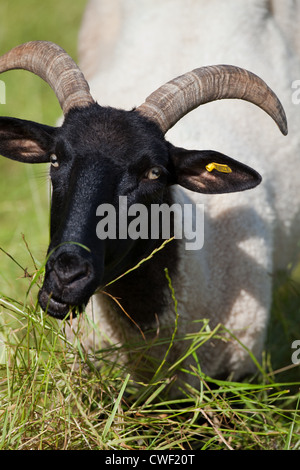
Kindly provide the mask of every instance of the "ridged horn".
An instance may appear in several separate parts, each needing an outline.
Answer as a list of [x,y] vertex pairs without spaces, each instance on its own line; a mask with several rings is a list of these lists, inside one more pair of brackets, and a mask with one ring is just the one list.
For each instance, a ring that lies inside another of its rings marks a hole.
[[159,88],[149,96],[143,104],[137,108],[138,112],[147,117],[158,124],[164,134],[178,122],[181,118],[192,110],[203,104],[217,100],[224,99],[240,99],[248,101],[258,106],[273,118],[281,131],[285,136],[287,133],[287,122],[284,110],[279,100],[275,94],[266,84],[263,80],[256,75],[244,69],[229,65],[219,65],[213,66],[201,67],[174,79]]
[[46,41],[32,41],[18,46],[9,51],[0,58],[0,73],[14,69],[23,69],[31,72],[39,76],[51,86],[55,93],[64,114],[66,114],[71,108],[88,106],[94,102],[89,90],[89,86],[83,74],[70,56],[66,52],[66,51],[54,43]]

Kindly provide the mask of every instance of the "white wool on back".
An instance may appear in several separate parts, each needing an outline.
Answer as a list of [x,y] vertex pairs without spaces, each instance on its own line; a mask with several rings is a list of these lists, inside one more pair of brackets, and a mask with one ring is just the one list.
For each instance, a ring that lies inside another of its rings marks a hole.
[[[172,279],[179,304],[179,335],[201,328],[198,324],[191,324],[195,320],[209,317],[211,328],[220,323],[230,330],[259,358],[262,351],[272,295],[272,273],[277,269],[284,269],[296,260],[296,248],[300,232],[300,105],[294,104],[292,82],[300,78],[299,44],[297,27],[300,16],[300,1],[234,0],[89,0],[80,35],[80,65],[90,83],[92,94],[100,104],[129,109],[142,103],[150,93],[170,79],[201,66],[217,64],[231,64],[245,68],[259,75],[275,91],[286,111],[290,134],[284,138],[269,116],[252,104],[235,100],[226,100],[205,105],[187,115],[167,133],[166,138],[173,144],[191,149],[211,149],[219,151],[256,169],[264,179],[257,188],[240,193],[206,196],[190,192],[179,187],[174,188],[174,197],[183,203],[192,201],[205,204],[205,230],[204,247],[198,252],[185,250],[182,244],[178,279]],[[236,378],[255,369],[248,354],[236,341],[203,345],[199,351],[201,366],[206,373],[213,375],[232,372]],[[120,318],[106,307],[107,300],[100,295],[93,299],[93,317],[100,329],[115,341],[123,341],[124,337],[137,335],[127,327],[125,336]],[[161,319],[161,323],[174,328],[174,311],[170,306]],[[186,345],[178,343],[171,351],[171,361]],[[87,341],[89,347],[96,347],[93,335]]]

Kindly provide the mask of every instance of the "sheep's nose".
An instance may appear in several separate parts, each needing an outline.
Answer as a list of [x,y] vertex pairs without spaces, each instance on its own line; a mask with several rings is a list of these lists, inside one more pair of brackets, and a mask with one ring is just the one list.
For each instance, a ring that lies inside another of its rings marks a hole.
[[84,259],[80,256],[76,254],[63,253],[58,256],[53,265],[53,269],[57,276],[60,282],[64,285],[70,285],[79,281],[81,281],[89,277],[90,271],[91,271],[89,262]]

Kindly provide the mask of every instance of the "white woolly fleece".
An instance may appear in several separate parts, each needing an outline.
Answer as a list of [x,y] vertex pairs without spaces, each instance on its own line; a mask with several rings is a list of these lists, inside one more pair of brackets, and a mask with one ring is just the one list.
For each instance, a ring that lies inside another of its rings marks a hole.
[[[245,102],[228,100],[209,104],[192,112],[178,123],[165,137],[174,144],[185,148],[218,150],[255,168],[264,177],[261,186],[242,193],[206,196],[174,188],[177,200],[205,203],[205,240],[203,249],[197,252],[181,250],[179,278],[173,280],[180,313],[179,334],[199,330],[199,324],[192,324],[193,319],[210,318],[212,328],[220,322],[230,329],[259,358],[263,346],[271,299],[272,284],[271,274],[275,269],[284,268],[295,259],[295,253],[300,231],[300,105],[293,104],[292,82],[300,78],[300,63],[297,48],[297,20],[300,16],[300,1],[262,0],[130,0],[90,0],[80,34],[80,46],[81,66],[90,82],[92,94],[100,104],[130,109],[141,104],[150,93],[168,80],[200,66],[215,64],[231,64],[246,68],[263,78],[279,97],[287,114],[290,135],[283,137],[270,117],[258,108]],[[201,365],[208,374],[216,375],[231,371],[238,377],[254,369],[247,353],[235,341],[204,345],[199,351]],[[107,301],[99,296],[93,300],[94,318],[100,329],[114,341],[124,341],[124,336],[120,320],[103,305]],[[161,321],[169,326],[174,324],[174,313],[171,307]],[[88,345],[97,348],[93,340]],[[174,347],[173,355],[180,353]]]

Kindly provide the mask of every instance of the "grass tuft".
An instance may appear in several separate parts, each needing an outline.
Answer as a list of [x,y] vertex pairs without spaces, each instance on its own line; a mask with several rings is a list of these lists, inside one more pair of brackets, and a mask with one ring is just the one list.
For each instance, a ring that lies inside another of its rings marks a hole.
[[[94,359],[85,350],[78,331],[72,345],[66,338],[64,332],[65,322],[58,322],[44,314],[34,300],[33,290],[38,287],[43,270],[30,253],[34,269],[23,280],[29,284],[24,302],[0,295],[0,426],[2,430],[0,441],[0,449],[53,449],[152,450],[197,450],[244,449],[251,450],[300,449],[299,380],[287,382],[280,379],[286,372],[272,369],[272,358],[268,357],[259,368],[256,376],[242,382],[218,380],[205,376],[197,359],[196,352],[208,339],[221,336],[226,333],[221,324],[211,332],[206,321],[199,321],[199,333],[179,337],[175,322],[173,336],[165,354],[149,381],[137,382],[128,372],[124,366],[113,359],[126,351],[129,346],[113,345],[96,353],[98,368],[94,367]],[[191,386],[185,389],[182,398],[171,399],[167,396],[169,387],[181,370],[184,359],[190,355],[194,358],[194,366],[185,372],[197,377],[199,385],[195,388]],[[183,341],[190,346],[174,364],[167,363],[169,351],[177,341]],[[177,313],[177,301],[168,272],[166,273],[174,302],[174,308]],[[131,345],[135,349],[141,345]]]

